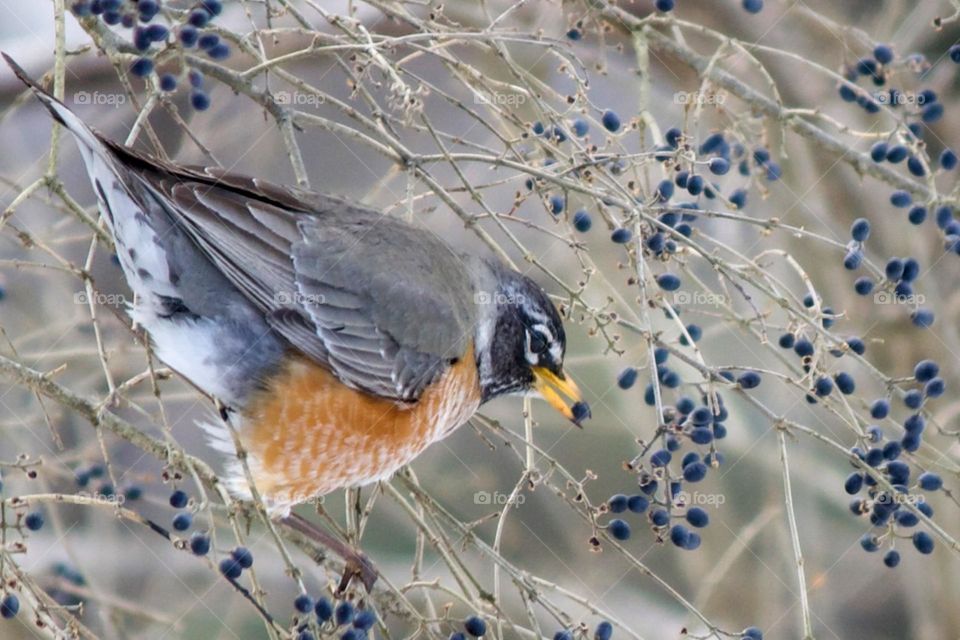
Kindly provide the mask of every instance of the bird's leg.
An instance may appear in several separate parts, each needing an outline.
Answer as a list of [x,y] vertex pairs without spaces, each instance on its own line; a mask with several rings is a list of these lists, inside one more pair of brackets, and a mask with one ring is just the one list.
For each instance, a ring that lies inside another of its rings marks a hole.
[[339,555],[345,562],[345,570],[337,590],[337,595],[344,593],[350,581],[354,577],[359,578],[369,594],[378,577],[378,573],[374,565],[363,553],[337,538],[329,532],[315,525],[297,514],[291,514],[282,518],[280,522]]

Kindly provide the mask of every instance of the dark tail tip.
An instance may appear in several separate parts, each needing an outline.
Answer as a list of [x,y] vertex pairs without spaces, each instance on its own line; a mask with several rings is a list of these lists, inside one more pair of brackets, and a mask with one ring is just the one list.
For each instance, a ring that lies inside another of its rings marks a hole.
[[5,52],[0,52],[4,60],[18,78],[33,91],[47,108],[55,119],[66,126],[66,123],[57,108],[67,109],[62,103],[30,77],[24,69]]
[[33,89],[46,93],[26,72],[22,67],[7,54],[4,52],[0,52],[4,60],[18,78],[28,86]]

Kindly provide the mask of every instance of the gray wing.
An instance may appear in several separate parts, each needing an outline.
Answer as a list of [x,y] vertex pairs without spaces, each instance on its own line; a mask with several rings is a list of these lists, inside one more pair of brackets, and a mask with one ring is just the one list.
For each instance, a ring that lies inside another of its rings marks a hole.
[[[208,170],[193,172],[162,165],[160,171],[140,171],[143,180],[187,235],[240,292],[263,312],[268,322],[290,345],[333,372],[344,383],[380,396],[412,401],[451,364],[465,355],[475,320],[472,280],[462,259],[431,233],[375,211],[331,197]],[[134,160],[143,160],[122,147],[121,152]]]

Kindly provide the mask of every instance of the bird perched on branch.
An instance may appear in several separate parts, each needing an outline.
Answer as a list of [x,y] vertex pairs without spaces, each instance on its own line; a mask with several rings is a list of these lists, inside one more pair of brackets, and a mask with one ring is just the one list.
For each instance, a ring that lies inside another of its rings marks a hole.
[[[482,403],[501,395],[534,390],[576,424],[590,414],[575,384],[564,372],[565,335],[560,316],[544,291],[531,279],[493,260],[460,255],[427,230],[337,198],[210,169],[187,168],[159,160],[101,137],[4,55],[12,69],[77,141],[103,215],[111,231],[122,270],[136,298],[129,314],[148,333],[159,359],[219,403],[221,420],[205,426],[219,448],[237,454],[233,433],[238,435],[255,489],[273,517],[285,518],[293,505],[340,488],[367,484],[387,477],[468,419]],[[234,454],[225,480],[235,494],[249,499],[252,492],[241,461]]]

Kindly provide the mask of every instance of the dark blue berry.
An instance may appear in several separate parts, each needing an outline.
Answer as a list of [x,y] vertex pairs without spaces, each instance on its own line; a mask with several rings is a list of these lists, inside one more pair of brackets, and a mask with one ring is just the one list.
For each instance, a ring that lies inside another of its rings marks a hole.
[[863,475],[859,473],[853,472],[847,478],[844,487],[846,492],[851,495],[858,494],[863,485]]
[[741,635],[741,640],[763,640],[763,636],[762,632],[759,628],[751,626],[744,630]]
[[865,344],[861,338],[854,336],[850,336],[852,337],[847,338],[846,342],[851,351],[859,355],[863,355],[866,350]]
[[203,111],[209,108],[210,104],[210,98],[203,90],[195,90],[191,92],[190,98],[192,107],[198,111]]
[[549,200],[549,207],[551,212],[555,215],[559,215],[564,210],[565,206],[565,198],[561,195],[557,194],[550,197]]
[[945,381],[941,378],[937,377],[937,378],[932,379],[924,385],[923,394],[927,397],[933,398],[940,397],[945,391]]
[[[704,479],[707,473],[707,468],[705,464],[701,462],[694,462],[684,467],[682,471],[684,479],[688,482],[694,483],[699,482]],[[706,429],[695,429],[694,431],[709,431]]]
[[875,143],[870,150],[871,159],[876,162],[881,162],[886,159],[888,151],[888,147],[887,143],[881,141]]
[[761,381],[761,377],[759,373],[753,371],[749,371],[742,374],[737,380],[738,384],[745,389],[753,389],[760,385]]
[[885,65],[893,61],[894,55],[892,47],[886,44],[878,44],[873,51],[873,55],[877,62]]
[[571,128],[577,137],[582,137],[586,136],[589,130],[589,124],[585,119],[581,118],[576,118],[573,122]]
[[217,16],[221,13],[223,9],[223,5],[221,0],[201,0],[200,5],[213,16]]
[[620,519],[612,519],[608,526],[609,533],[616,539],[624,542],[630,538],[631,532],[629,525],[624,521]]
[[662,467],[668,465],[673,456],[666,449],[660,449],[652,454],[650,458],[650,463],[656,467]]
[[944,148],[939,157],[939,164],[942,169],[947,170],[952,170],[958,166],[958,156],[952,149]]
[[688,178],[686,187],[689,194],[695,196],[696,196],[703,192],[705,182],[701,175],[693,175]]
[[188,512],[183,512],[177,514],[173,519],[172,524],[173,528],[178,531],[186,531],[192,526],[192,515]]
[[730,194],[729,199],[732,204],[738,209],[743,209],[746,203],[748,195],[746,189],[738,189]]
[[621,126],[621,121],[619,116],[612,110],[607,110],[602,113],[601,120],[603,127],[611,132],[615,132],[619,130]]
[[849,374],[845,372],[840,372],[834,377],[837,388],[845,395],[849,395],[853,393],[855,389],[855,382],[853,377]]
[[[353,604],[348,601],[341,601],[336,607],[334,613],[334,618],[337,625],[340,626],[350,624],[354,618],[355,614],[355,610]],[[483,626],[483,629],[485,633],[485,625],[481,619],[477,618],[471,618],[467,620],[468,624],[471,619],[477,619]],[[469,624],[467,629],[469,632]],[[483,635],[482,633],[475,635]]]
[[628,506],[628,497],[623,494],[616,494],[609,499],[608,502],[609,509],[611,513],[621,513],[627,510]]
[[0,601],[0,616],[6,619],[10,619],[15,617],[19,611],[20,605],[18,597],[12,593],[6,593]]
[[619,375],[617,379],[617,383],[620,388],[625,390],[631,388],[636,382],[638,375],[637,369],[633,367],[627,367]]
[[621,227],[613,231],[611,235],[611,241],[618,244],[624,244],[628,242],[632,239],[633,235],[632,231],[629,229]]
[[936,491],[942,488],[943,483],[940,476],[931,472],[923,472],[918,478],[919,487],[926,491]]
[[876,552],[879,548],[879,542],[874,534],[866,533],[860,539],[860,544],[863,549],[868,552]]
[[177,86],[177,78],[172,74],[167,73],[161,76],[159,84],[162,91],[167,92],[171,92],[175,90]]
[[486,634],[486,630],[487,626],[485,621],[478,616],[474,615],[466,619],[465,624],[464,622],[465,629],[469,634],[476,637],[480,637]]
[[715,157],[710,159],[708,164],[710,171],[716,175],[725,175],[730,169],[729,161],[721,157]]
[[191,26],[197,28],[203,28],[210,22],[211,18],[210,14],[206,10],[199,8],[194,10],[189,14],[188,21]]
[[44,523],[44,518],[42,513],[38,511],[33,511],[35,512],[28,513],[24,519],[24,524],[29,531],[37,531],[43,527]]
[[657,10],[663,12],[667,12],[672,11],[675,7],[675,0],[655,0],[655,6]]
[[709,516],[706,511],[698,507],[692,507],[687,511],[686,518],[690,525],[699,528],[706,527],[709,523]]
[[[930,124],[938,121],[943,117],[945,110],[943,104],[938,102],[927,104],[921,109],[921,118],[924,123]],[[922,165],[918,164],[918,165],[922,171]],[[917,175],[923,175],[923,172]]]
[[637,494],[630,497],[627,504],[629,510],[634,513],[644,513],[649,507],[649,501],[645,496]]
[[930,328],[935,322],[935,313],[929,309],[921,308],[911,313],[910,318],[914,325],[921,328]]
[[927,382],[937,376],[940,370],[938,364],[932,360],[927,359],[919,362],[915,365],[914,372],[914,377],[917,382],[923,383]]
[[245,547],[240,546],[235,548],[231,551],[231,555],[243,569],[249,569],[253,564],[253,554]]
[[830,395],[834,387],[833,381],[828,377],[825,376],[818,378],[814,386],[814,391],[817,396],[825,397]]
[[894,549],[891,549],[884,555],[883,560],[884,565],[890,568],[895,568],[899,564],[900,560],[900,556],[899,552]]
[[864,218],[858,218],[851,226],[851,237],[858,242],[865,242],[869,236],[871,230],[869,221]]
[[814,352],[813,344],[805,338],[800,338],[795,343],[793,348],[795,353],[802,358],[812,356]]
[[919,276],[920,266],[918,262],[913,258],[907,258],[904,263],[904,271],[901,277],[902,281],[910,283],[914,281]]
[[895,191],[890,197],[890,201],[892,205],[898,208],[904,208],[909,206],[912,202],[912,197],[907,191]]
[[206,50],[216,45],[221,41],[218,35],[214,33],[205,33],[200,36],[198,42],[198,46],[202,49]]
[[675,190],[674,183],[666,178],[658,184],[657,190],[658,198],[662,201],[668,201],[673,195]]
[[195,555],[202,556],[206,555],[209,551],[211,542],[209,536],[200,532],[196,532],[190,537],[189,544],[191,550]]
[[313,610],[315,603],[312,597],[307,594],[299,594],[294,601],[294,608],[301,613],[308,613]]
[[182,509],[187,505],[188,501],[188,495],[184,491],[180,490],[175,490],[170,496],[169,500],[169,504],[173,507],[178,509]]
[[888,399],[878,399],[871,405],[870,412],[872,418],[879,420],[889,416],[890,406]]
[[228,45],[222,42],[214,45],[206,50],[207,54],[211,59],[218,60],[222,60],[228,58],[230,55],[231,51]]
[[884,445],[883,450],[883,455],[886,460],[891,461],[895,460],[902,454],[902,447],[899,442],[891,441]]
[[909,150],[906,146],[898,144],[889,147],[886,156],[886,161],[893,163],[899,163],[906,159],[909,154]]
[[676,291],[681,285],[681,281],[679,277],[671,273],[665,273],[656,277],[656,280],[659,287],[666,291]]
[[911,409],[918,409],[923,403],[923,395],[921,391],[915,389],[907,392],[904,396],[904,404]]
[[593,640],[611,640],[613,632],[613,628],[610,622],[602,621],[597,626],[594,632]]
[[752,14],[756,14],[760,12],[763,8],[763,0],[742,0],[742,6],[745,11]]
[[179,36],[180,41],[185,47],[190,48],[196,45],[199,38],[199,33],[195,27],[189,25],[185,25],[180,29]]
[[670,538],[674,545],[682,548],[686,546],[689,540],[690,532],[685,526],[678,524],[675,525],[670,528]]
[[322,596],[316,603],[314,608],[314,612],[320,622],[325,622],[331,619],[334,613],[334,607],[330,600]]
[[574,228],[579,232],[584,233],[590,230],[592,223],[591,217],[587,211],[583,210],[579,210],[574,214],[573,221]]
[[368,631],[377,623],[377,616],[371,609],[365,609],[359,612],[358,612],[353,622],[353,627],[362,631]]
[[920,414],[911,414],[904,422],[904,429],[911,434],[921,434],[925,428],[925,418]]
[[861,266],[863,258],[863,253],[858,249],[852,249],[845,255],[843,263],[845,268],[849,270],[856,270]]
[[784,333],[778,338],[778,343],[781,348],[788,349],[792,349],[796,342],[796,336],[792,333]]
[[931,554],[934,548],[934,541],[929,534],[923,531],[918,531],[913,534],[912,541],[914,546],[921,554]]
[[134,76],[143,77],[150,75],[154,68],[154,64],[152,60],[148,58],[142,57],[135,60],[130,67],[130,71]]
[[219,569],[222,575],[231,580],[235,580],[242,575],[242,566],[232,557],[229,556],[222,559],[219,564]]

